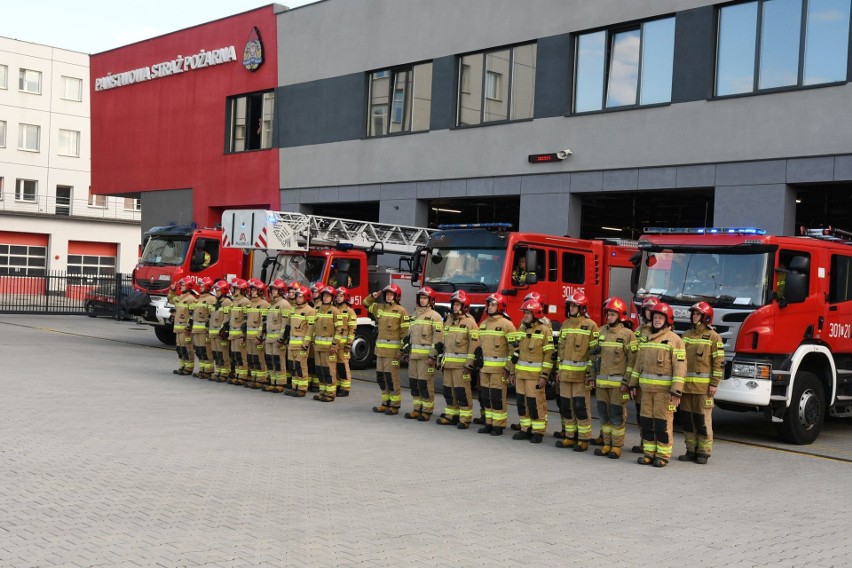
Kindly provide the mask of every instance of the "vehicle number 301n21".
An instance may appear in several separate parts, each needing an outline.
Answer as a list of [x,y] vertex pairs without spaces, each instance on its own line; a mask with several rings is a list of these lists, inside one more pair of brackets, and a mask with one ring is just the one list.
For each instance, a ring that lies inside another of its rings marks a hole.
[[852,330],[852,324],[829,323],[829,336],[831,337],[850,338],[850,333]]

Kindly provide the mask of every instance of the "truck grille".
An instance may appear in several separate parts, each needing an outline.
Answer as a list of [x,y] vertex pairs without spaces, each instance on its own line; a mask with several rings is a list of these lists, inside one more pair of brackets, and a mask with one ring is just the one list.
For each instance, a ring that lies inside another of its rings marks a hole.
[[155,292],[167,290],[171,282],[160,280],[154,280],[138,279],[136,282],[137,286],[147,291]]

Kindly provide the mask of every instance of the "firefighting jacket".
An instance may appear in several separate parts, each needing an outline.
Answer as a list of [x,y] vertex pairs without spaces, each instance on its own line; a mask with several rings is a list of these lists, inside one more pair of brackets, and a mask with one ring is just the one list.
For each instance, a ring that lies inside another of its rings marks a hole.
[[402,340],[409,333],[410,319],[407,310],[396,302],[390,304],[378,303],[370,294],[365,299],[363,305],[376,320],[378,331],[376,343],[376,355],[380,357],[387,357],[396,358],[402,346]]
[[686,351],[686,374],[683,392],[691,394],[707,394],[709,386],[717,387],[723,377],[725,358],[723,341],[717,332],[701,322],[695,327],[685,332],[682,337]]
[[357,315],[351,306],[344,304],[335,305],[339,311],[338,315],[340,334],[335,336],[335,340],[338,345],[339,353],[346,353],[350,350],[355,337],[355,332],[357,328]]
[[281,336],[284,330],[285,321],[288,317],[291,306],[287,300],[279,296],[273,300],[267,311],[266,320],[266,327],[265,340],[268,342],[276,342]]
[[188,291],[175,297],[174,323],[173,328],[175,332],[186,332],[190,331],[189,324],[192,312],[192,306],[196,298],[191,292]]
[[636,352],[633,348],[633,344],[637,341],[636,337],[630,329],[619,322],[613,325],[605,325],[600,331],[598,344],[600,351],[599,357],[600,363],[600,370],[596,378],[596,386],[600,388],[618,388],[622,386],[627,387],[632,373]]
[[560,381],[575,382],[582,382],[590,378],[594,378],[594,367],[592,359],[592,352],[597,348],[599,332],[597,324],[592,320],[584,315],[570,316],[563,322],[559,332],[557,354]]
[[442,363],[444,368],[451,369],[468,366],[472,367],[475,356],[475,351],[480,345],[479,327],[473,317],[468,314],[448,314],[443,326],[443,334],[442,341],[444,348]]
[[232,340],[244,338],[243,325],[245,323],[246,309],[251,301],[244,295],[241,294],[234,298],[229,310],[229,326],[228,337]]
[[652,333],[652,327],[651,323],[641,324],[634,334],[638,341],[642,341],[646,340]]
[[415,311],[411,323],[407,342],[410,346],[410,359],[415,360],[430,358],[437,359],[438,355],[435,345],[442,341],[443,329],[444,324],[440,314],[431,307],[418,307]]
[[210,309],[210,318],[208,322],[208,332],[211,337],[218,336],[220,331],[228,320],[228,316],[232,302],[230,298],[225,296],[220,296]]
[[517,348],[505,367],[519,379],[534,380],[548,377],[553,367],[552,356],[554,350],[552,330],[547,321],[540,319],[527,326],[522,324],[523,329],[516,332]]
[[643,391],[654,392],[668,391],[675,395],[679,396],[683,393],[684,379],[686,372],[686,355],[683,340],[667,326],[651,336],[639,346],[630,381],[630,387],[638,385]]
[[268,309],[270,305],[268,301],[259,296],[251,299],[249,305],[244,308],[246,316],[245,320],[246,330],[246,338],[255,340],[263,338],[263,330],[264,322]]
[[192,326],[191,330],[193,334],[206,334],[212,306],[215,305],[216,299],[214,295],[206,291],[198,297],[190,306],[192,313]]
[[335,337],[339,337],[344,333],[343,322],[339,317],[339,310],[332,304],[320,304],[316,311],[315,317],[314,336],[314,346],[316,351],[323,352],[330,351],[335,341]]
[[288,323],[290,327],[290,337],[288,346],[292,350],[297,350],[306,351],[310,349],[313,340],[316,310],[307,303],[300,306],[295,304],[290,311]]
[[515,340],[516,329],[513,323],[505,314],[499,313],[489,316],[481,323],[479,332],[483,358],[482,372],[503,371],[514,348],[511,342]]

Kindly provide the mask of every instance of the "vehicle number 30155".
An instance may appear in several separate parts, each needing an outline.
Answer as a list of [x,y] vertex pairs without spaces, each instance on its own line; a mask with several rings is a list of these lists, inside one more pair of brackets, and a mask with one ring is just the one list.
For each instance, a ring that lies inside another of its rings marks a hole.
[[849,339],[852,331],[852,324],[829,323],[829,336]]

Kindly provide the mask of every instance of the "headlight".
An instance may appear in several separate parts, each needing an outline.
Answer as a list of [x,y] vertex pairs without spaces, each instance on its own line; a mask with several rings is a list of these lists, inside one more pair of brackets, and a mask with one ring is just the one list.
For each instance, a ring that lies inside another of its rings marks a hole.
[[736,362],[732,364],[731,372],[731,376],[743,378],[758,379],[767,380],[771,379],[771,365],[766,363],[738,363]]

